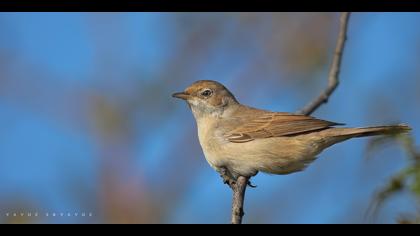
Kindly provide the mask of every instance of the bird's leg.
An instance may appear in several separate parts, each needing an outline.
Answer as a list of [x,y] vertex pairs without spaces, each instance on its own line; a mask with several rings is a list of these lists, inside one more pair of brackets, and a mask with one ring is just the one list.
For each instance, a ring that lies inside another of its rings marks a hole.
[[224,184],[228,184],[229,186],[229,187],[233,188],[236,183],[236,181],[232,178],[230,173],[226,167],[221,167],[219,170],[220,176],[222,177]]

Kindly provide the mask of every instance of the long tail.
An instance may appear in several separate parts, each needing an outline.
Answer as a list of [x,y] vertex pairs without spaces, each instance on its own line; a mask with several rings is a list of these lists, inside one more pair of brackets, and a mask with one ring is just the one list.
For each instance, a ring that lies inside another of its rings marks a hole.
[[403,133],[408,133],[411,129],[408,125],[404,124],[397,124],[399,125],[378,126],[374,127],[352,128],[336,128],[328,129],[327,136],[343,137],[344,138],[363,137],[367,136],[382,135],[391,135]]

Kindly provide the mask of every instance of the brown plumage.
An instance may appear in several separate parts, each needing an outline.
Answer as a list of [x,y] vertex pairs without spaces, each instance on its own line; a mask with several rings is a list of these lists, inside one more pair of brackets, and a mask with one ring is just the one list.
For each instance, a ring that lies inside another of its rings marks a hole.
[[[296,135],[313,131],[317,131],[337,125],[343,125],[338,123],[317,119],[309,116],[301,115],[297,115],[289,113],[277,112],[272,112],[261,110],[256,111],[256,109],[246,108],[239,112],[238,117],[243,116],[247,117],[240,120],[244,121],[237,124],[240,124],[232,130],[226,133],[225,136],[230,142],[248,142],[256,139],[276,137]],[[248,115],[244,114],[251,113]]]
[[308,116],[282,112],[274,112],[253,108],[240,104],[229,90],[219,83],[214,81],[196,81],[183,92],[175,94],[172,96],[186,100],[193,113],[197,123],[199,140],[206,158],[210,165],[215,169],[220,172],[222,168],[227,170],[231,178],[235,179],[240,175],[248,177],[255,175],[259,171],[277,174],[286,174],[302,170],[315,159],[322,150],[336,143],[344,141],[350,138],[377,135],[384,135],[408,132],[411,128],[404,124],[361,128],[347,128],[335,127],[341,124]]

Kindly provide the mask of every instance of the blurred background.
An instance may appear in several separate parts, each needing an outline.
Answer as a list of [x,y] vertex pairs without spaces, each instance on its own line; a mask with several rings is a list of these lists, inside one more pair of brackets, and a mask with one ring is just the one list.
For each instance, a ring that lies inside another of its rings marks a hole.
[[[234,93],[240,102],[269,110],[295,112],[311,100],[326,86],[326,79],[338,31],[338,13],[0,13],[0,223],[230,223],[231,190],[223,184],[219,176],[206,162],[198,142],[195,123],[190,111],[184,102],[171,98],[173,92],[180,91],[196,80],[208,79],[222,82]],[[415,139],[420,136],[420,13],[356,13],[351,16],[346,47],[342,64],[340,85],[327,104],[318,109],[313,116],[354,126],[378,125],[402,122],[412,125],[412,139],[355,139],[335,146],[322,153],[319,159],[303,172],[282,176],[257,175],[252,182],[259,187],[247,190],[244,223],[381,223],[412,222],[418,220],[420,183],[418,146]],[[372,202],[381,202],[380,207],[371,215]],[[68,214],[52,216],[45,213]],[[39,216],[26,216],[28,212]]]

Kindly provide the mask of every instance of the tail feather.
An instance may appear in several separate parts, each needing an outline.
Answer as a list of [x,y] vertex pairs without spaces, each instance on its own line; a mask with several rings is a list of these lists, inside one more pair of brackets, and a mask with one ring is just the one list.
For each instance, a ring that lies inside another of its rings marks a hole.
[[394,135],[402,133],[408,133],[411,129],[408,125],[404,124],[399,124],[397,125],[377,126],[373,127],[355,128],[335,128],[331,129],[332,133],[331,132],[332,136],[338,136],[351,138],[356,137],[361,137],[379,135]]

